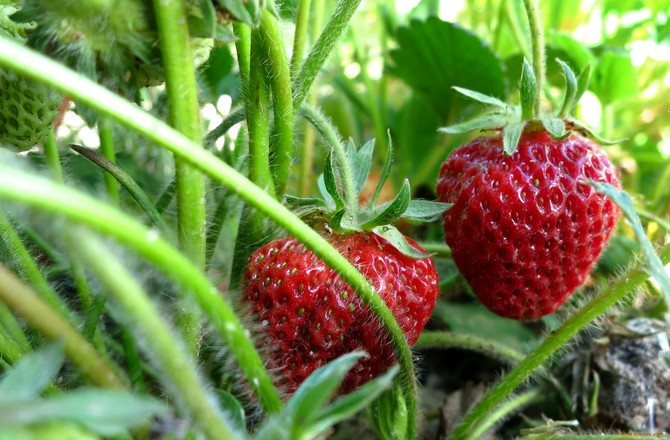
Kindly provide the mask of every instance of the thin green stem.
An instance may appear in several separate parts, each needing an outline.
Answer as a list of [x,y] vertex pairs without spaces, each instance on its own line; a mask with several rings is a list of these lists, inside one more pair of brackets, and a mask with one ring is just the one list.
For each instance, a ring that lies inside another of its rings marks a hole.
[[478,426],[473,431],[471,436],[476,439],[481,437],[495,425],[500,421],[511,414],[543,398],[542,390],[539,387],[513,397],[503,404]]
[[[55,88],[111,117],[125,126],[141,134],[197,167],[216,181],[236,192],[240,198],[256,208],[300,241],[330,267],[336,270],[380,320],[392,341],[402,372],[409,414],[409,438],[416,437],[416,386],[412,356],[402,331],[390,311],[362,274],[326,240],[302,221],[291,211],[231,167],[148,113],[108,90],[50,59],[6,38],[0,37],[0,65]],[[231,350],[243,367],[244,374],[255,373],[262,374],[265,370],[253,371],[247,367],[256,353],[251,346],[251,352],[241,348],[241,344],[250,344],[245,335],[234,334],[239,341],[227,333],[230,328],[237,329],[235,325],[227,329],[223,324],[230,322],[218,319],[219,313],[209,303],[217,301],[211,293],[213,287],[197,269],[193,275],[206,283],[207,312],[214,317],[213,322],[222,333]],[[0,172],[0,192],[26,201],[27,195],[44,189],[48,183],[37,182],[27,178],[13,179],[11,170]],[[66,188],[58,187],[38,202],[48,204],[53,209],[62,209],[62,205],[51,203],[50,196],[61,194]],[[139,240],[146,240],[146,229],[134,229],[127,238],[132,244]],[[93,217],[104,217],[109,208],[89,199],[85,204],[94,203]],[[191,265],[173,261],[165,269],[170,276]],[[148,242],[143,247],[159,261],[164,261],[165,256],[155,251],[156,243]],[[123,235],[127,234],[125,228],[117,226],[114,221],[104,218],[103,228],[113,228]],[[91,211],[87,211],[84,216],[75,208],[71,215],[78,215],[82,222],[100,221],[90,217]],[[239,322],[231,309],[233,323]],[[263,394],[261,404],[268,404]],[[97,208],[104,209],[101,213],[96,212]],[[69,193],[68,198],[77,193]]]
[[[511,370],[497,383],[488,392],[466,416],[453,432],[450,440],[472,439],[471,432],[484,421],[495,408],[536,370],[541,366],[579,332],[595,320],[609,308],[633,292],[650,277],[643,267],[637,266],[627,271],[618,281],[611,284],[575,313]],[[670,261],[670,244],[660,250],[659,255],[665,265]]]
[[416,349],[431,348],[457,348],[479,352],[506,364],[515,365],[524,358],[524,354],[504,345],[477,337],[473,335],[455,333],[443,331],[423,331],[414,346]]
[[299,108],[308,92],[309,89],[336,43],[346,28],[353,14],[362,0],[341,0],[337,7],[298,73],[293,79],[293,106],[295,109]]
[[240,438],[239,434],[227,424],[223,416],[213,405],[205,390],[206,386],[200,379],[195,365],[180,345],[178,336],[168,327],[156,307],[145,292],[121,263],[99,240],[87,234],[78,243],[78,248],[89,264],[89,268],[101,282],[107,293],[122,309],[125,323],[136,330],[151,356],[156,368],[162,371],[169,384],[167,389],[173,392],[175,398],[184,404],[190,416],[208,439],[231,439]]
[[52,340],[62,340],[65,352],[82,373],[93,384],[102,387],[120,389],[124,388],[122,381],[116,376],[114,367],[100,357],[93,347],[58,313],[48,304],[39,297],[33,290],[23,283],[6,268],[0,264],[0,301],[2,301],[18,315],[25,319],[29,325],[36,329]]
[[[244,108],[238,108],[230,113],[221,123],[206,135],[204,142],[206,145],[210,145],[215,141],[226,133],[235,125],[244,121],[246,117]],[[240,65],[240,77],[243,77],[242,65]],[[236,24],[233,26],[246,26],[242,24]],[[242,84],[246,84],[243,81]]]
[[349,215],[355,218],[358,201],[351,168],[348,163],[348,160],[344,145],[339,135],[331,122],[319,111],[315,108],[307,104],[303,104],[298,112],[312,124],[323,137],[331,148],[336,161],[342,174],[343,196]]
[[[314,160],[314,153],[316,137],[315,129],[307,123],[304,130],[302,151],[300,157],[299,194],[303,197],[308,197],[312,195],[313,188]],[[311,22],[310,37],[311,41],[315,41],[320,33],[323,25],[324,9],[324,0],[313,0],[313,16]],[[317,95],[315,86],[319,79],[315,78],[312,90],[306,97],[308,105],[316,106],[317,102]],[[295,68],[296,72],[292,78],[296,78],[298,67],[296,64]]]
[[260,41],[267,63],[263,63],[268,69],[267,78],[272,90],[272,95],[274,119],[273,134],[271,138],[271,145],[272,159],[271,168],[277,198],[282,199],[287,185],[293,151],[293,131],[294,113],[292,101],[292,95],[291,74],[282,37],[277,20],[270,10],[263,8],[259,30]]
[[[98,129],[100,140],[100,149],[101,157],[105,158],[109,164],[115,165],[116,159],[114,141],[113,135],[114,131],[112,122],[106,117],[103,116],[98,119]],[[104,178],[107,195],[111,203],[115,204],[115,205],[119,203],[119,183],[116,178],[106,169],[105,170],[109,172],[104,173]]]
[[293,52],[290,64],[291,76],[294,77],[298,74],[299,66],[303,59],[307,44],[311,4],[311,0],[299,0],[297,9],[293,47]]
[[[147,215],[153,224],[163,233],[167,233],[168,229],[163,219],[139,184],[127,173],[121,168],[109,160],[97,151],[76,145],[70,145],[72,149],[101,168],[105,171],[105,176],[111,178],[116,182],[120,183],[130,194],[135,200],[140,207]],[[116,186],[117,190],[116,195],[118,202],[118,186]],[[114,205],[118,204],[113,202]]]
[[540,12],[537,4],[538,0],[523,0],[529,23],[533,57],[533,69],[536,81],[536,98],[534,112],[534,118],[539,118],[540,114],[543,91],[545,80],[545,58],[544,37]]
[[53,129],[49,133],[46,141],[43,146],[43,150],[47,166],[53,175],[55,180],[61,182],[64,180],[63,172],[56,141],[55,133]]
[[[170,120],[173,127],[198,145],[201,141],[201,128],[199,110],[198,94],[188,28],[188,19],[184,0],[153,0],[165,74]],[[178,238],[180,248],[198,268],[205,269],[206,204],[205,178],[201,173],[179,158],[175,158],[175,175],[176,179]],[[193,352],[197,354],[200,338],[200,314],[189,298],[183,298],[177,322],[187,344]]]
[[[103,234],[114,238],[154,264],[168,276],[180,283],[183,292],[189,293],[194,297],[229,347],[258,396],[262,406],[269,412],[274,412],[280,409],[281,401],[263,364],[249,337],[231,306],[223,299],[201,270],[160,236],[156,230],[151,230],[114,208],[65,186],[23,173],[2,168],[0,175],[0,197],[5,197],[33,205],[42,210],[66,216],[69,220],[81,223]],[[266,194],[255,186],[260,193]]]

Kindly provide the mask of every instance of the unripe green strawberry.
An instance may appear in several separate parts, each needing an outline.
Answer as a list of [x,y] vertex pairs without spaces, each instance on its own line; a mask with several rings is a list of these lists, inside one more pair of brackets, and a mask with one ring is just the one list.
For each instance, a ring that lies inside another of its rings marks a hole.
[[[0,146],[24,151],[45,140],[58,114],[58,109],[63,99],[61,95],[44,85],[23,77],[12,71],[0,69]],[[31,28],[31,24],[19,24],[12,22],[9,16],[18,10],[11,6],[1,6],[0,11],[0,35],[12,37],[20,41],[24,41],[25,31]]]

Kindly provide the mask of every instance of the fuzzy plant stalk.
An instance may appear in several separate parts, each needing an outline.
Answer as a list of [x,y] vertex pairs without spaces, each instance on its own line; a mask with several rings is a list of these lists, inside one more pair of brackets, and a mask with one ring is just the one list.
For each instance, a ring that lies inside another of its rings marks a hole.
[[151,230],[114,208],[62,185],[58,185],[44,179],[30,177],[23,173],[16,174],[8,170],[4,170],[0,179],[0,198],[7,198],[31,205],[41,210],[62,215],[70,220],[84,225],[118,241],[127,246],[152,263],[170,278],[178,282],[184,292],[190,292],[219,333],[230,349],[259,399],[261,406],[268,412],[276,412],[281,408],[281,402],[269,376],[253,344],[232,308],[221,296],[202,271],[160,236],[155,230]]
[[299,71],[297,75],[293,77],[293,108],[299,108],[306,96],[313,82],[330,54],[336,43],[348,25],[353,14],[360,4],[361,0],[341,0],[338,5]]
[[471,351],[479,352],[508,365],[514,365],[524,359],[525,354],[505,345],[483,339],[473,335],[455,333],[451,332],[433,331],[423,331],[415,345],[416,349],[431,348],[458,348]]
[[181,345],[180,339],[168,326],[147,294],[117,258],[97,239],[87,233],[79,242],[78,248],[84,258],[90,263],[89,268],[101,282],[107,293],[122,310],[126,325],[135,328],[140,340],[144,340],[147,352],[155,367],[163,372],[168,390],[172,391],[176,403],[183,406],[188,415],[208,439],[237,439],[242,437],[229,423],[206,391],[206,386],[200,378],[195,365]]
[[0,265],[0,301],[4,302],[15,314],[21,317],[31,326],[52,340],[62,340],[65,352],[85,377],[93,384],[105,388],[124,389],[125,385],[115,372],[120,370],[98,354],[92,345],[87,342],[79,332],[48,304],[44,301],[29,287],[23,283],[9,270],[5,267]]
[[[330,267],[337,271],[345,282],[350,285],[378,318],[394,342],[408,395],[414,393],[416,389],[412,356],[404,341],[402,331],[388,309],[378,297],[366,279],[326,240],[302,221],[286,207],[232,168],[166,124],[106,89],[48,58],[0,37],[0,64],[55,88],[111,117],[124,126],[137,132],[189,162],[217,181],[237,193],[241,199],[253,206],[300,241]],[[208,311],[216,317],[218,312],[210,311],[212,286],[205,279],[206,285],[202,285],[206,292]],[[224,323],[215,318],[214,323],[227,341]],[[12,180],[3,186],[3,192],[11,192]],[[111,221],[98,226],[108,231]],[[155,248],[155,244],[146,243],[147,251]],[[123,229],[114,228],[122,236],[127,235]],[[170,273],[179,263],[165,268]],[[163,261],[163,256],[153,254],[157,261]],[[15,197],[20,197],[23,192],[13,192]],[[202,277],[201,272],[197,271],[192,276]],[[240,350],[233,343],[230,350]],[[40,200],[48,204],[49,196]],[[129,241],[134,242],[142,237],[134,237]],[[54,193],[59,193],[63,189],[57,188]],[[80,217],[80,221],[86,222],[87,218]],[[138,233],[147,233],[145,228]],[[251,371],[243,369],[247,375]],[[59,207],[52,205],[52,210]],[[70,211],[71,216],[77,213]]]
[[287,185],[293,150],[293,135],[294,113],[292,99],[291,73],[285,48],[277,19],[270,10],[264,8],[261,14],[259,33],[259,40],[265,61],[261,65],[265,65],[267,70],[267,80],[272,92],[273,124],[273,130],[270,139],[271,169],[276,197],[282,199]]
[[297,8],[294,38],[292,56],[290,64],[291,76],[295,77],[297,73],[304,56],[308,40],[310,16],[312,0],[299,0]]
[[[304,129],[302,150],[300,157],[299,191],[300,197],[307,197],[312,195],[313,185],[314,151],[316,140],[316,132],[312,125],[307,124]],[[313,0],[313,17],[311,21],[310,36],[311,41],[315,41],[318,37],[323,25],[324,9],[324,0]],[[306,96],[307,105],[316,106],[318,97],[315,86]],[[296,77],[299,67],[297,59],[296,64],[292,66],[294,72],[293,77]],[[314,86],[318,81],[318,79],[314,79]]]
[[[474,429],[482,423],[508,396],[540,367],[559,351],[582,330],[595,321],[610,308],[634,292],[649,279],[649,273],[641,264],[628,270],[615,282],[609,285],[568,319],[556,330],[546,337],[542,343],[532,351],[497,383],[486,394],[465,417],[452,433],[451,439],[457,440],[474,439],[471,435]],[[666,245],[659,252],[659,256],[664,265],[670,263],[670,245]]]
[[[159,36],[168,98],[168,106],[171,125],[194,143],[200,144],[202,139],[197,90],[193,60],[191,50],[185,0],[153,0]],[[204,270],[205,266],[206,210],[205,177],[181,158],[175,158],[175,170],[177,201],[177,218],[178,238],[180,247],[185,254],[196,266]],[[183,297],[177,322],[192,352],[197,353],[200,340],[200,322],[201,316],[196,307],[188,297]]]

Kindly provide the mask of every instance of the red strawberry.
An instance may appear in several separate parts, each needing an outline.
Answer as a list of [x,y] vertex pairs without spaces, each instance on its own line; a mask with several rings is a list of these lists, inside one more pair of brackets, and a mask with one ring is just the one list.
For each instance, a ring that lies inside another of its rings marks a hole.
[[[264,347],[270,347],[269,366],[279,372],[279,384],[291,394],[309,374],[330,361],[346,353],[356,350],[366,350],[371,356],[362,360],[348,373],[341,389],[342,393],[350,391],[380,374],[395,362],[394,351],[382,326],[346,283],[333,271],[295,239],[289,237],[274,240],[255,251],[249,260],[242,284],[244,296],[262,327]],[[383,299],[404,332],[408,343],[413,345],[429,318],[438,295],[438,278],[431,258],[413,258],[405,255],[383,238],[374,232],[359,231],[351,233],[330,233],[323,236],[365,276]],[[410,238],[406,240],[416,249],[422,251]]]
[[554,139],[544,129],[524,130],[518,143],[518,148],[511,156],[503,155],[503,136],[480,137],[454,151],[441,167],[437,188],[440,201],[454,204],[443,216],[444,231],[456,265],[484,305],[500,316],[516,319],[535,319],[555,311],[584,281],[608,241],[620,213],[618,207],[604,195],[598,193],[583,181],[592,180],[620,186],[616,171],[597,144],[574,133],[562,141]]

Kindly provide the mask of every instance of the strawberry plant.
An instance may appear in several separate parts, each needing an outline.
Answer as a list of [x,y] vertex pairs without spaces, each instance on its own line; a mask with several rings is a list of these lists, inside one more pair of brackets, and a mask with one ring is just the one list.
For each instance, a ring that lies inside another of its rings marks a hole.
[[611,2],[476,0],[459,4],[445,1],[203,0],[0,0],[0,438],[238,439],[597,438],[655,438],[670,430],[668,328],[670,321],[670,219],[670,125],[665,98],[670,91],[670,18],[665,1]]

